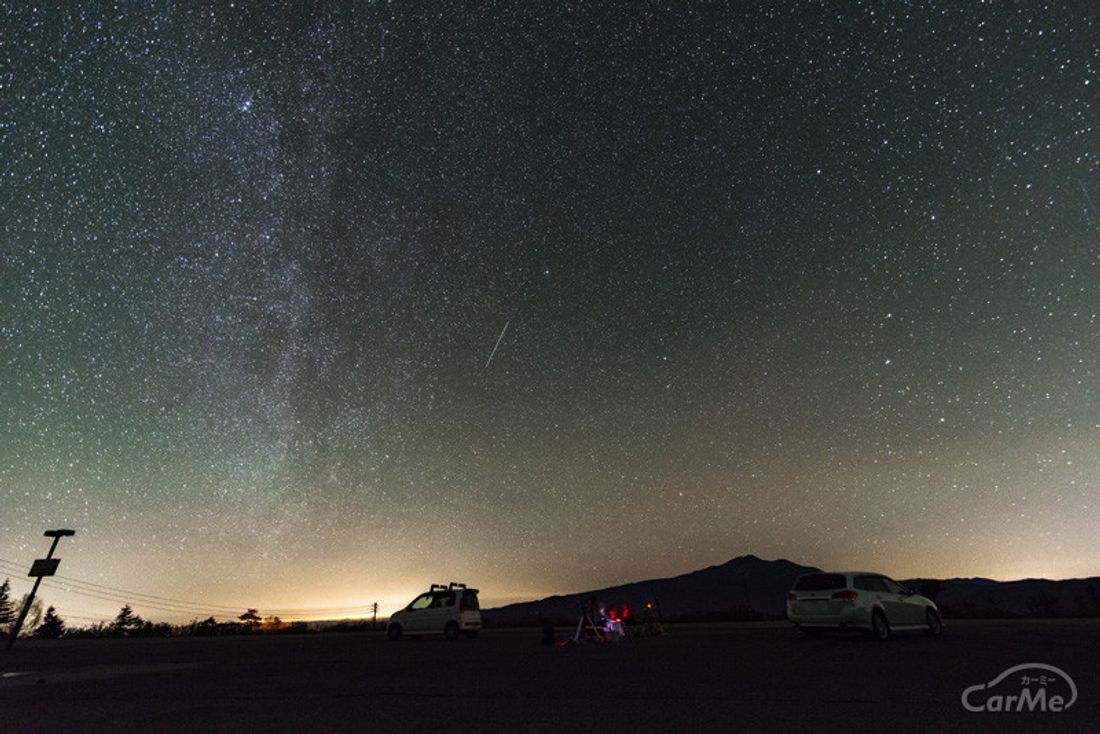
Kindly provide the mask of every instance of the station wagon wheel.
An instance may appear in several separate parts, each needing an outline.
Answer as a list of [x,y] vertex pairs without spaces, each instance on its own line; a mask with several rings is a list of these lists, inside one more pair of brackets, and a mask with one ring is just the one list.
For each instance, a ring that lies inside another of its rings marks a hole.
[[459,638],[459,625],[454,621],[450,621],[445,625],[444,634],[447,639],[452,640]]
[[875,638],[879,640],[885,640],[889,639],[891,632],[889,623],[884,613],[880,610],[876,609],[873,613],[872,618],[872,632]]
[[387,629],[387,636],[390,641],[399,641],[402,635],[402,627],[398,624],[391,624]]
[[942,621],[938,613],[934,610],[930,608],[926,610],[926,619],[927,627],[926,634],[933,636],[938,636],[942,633],[943,629]]

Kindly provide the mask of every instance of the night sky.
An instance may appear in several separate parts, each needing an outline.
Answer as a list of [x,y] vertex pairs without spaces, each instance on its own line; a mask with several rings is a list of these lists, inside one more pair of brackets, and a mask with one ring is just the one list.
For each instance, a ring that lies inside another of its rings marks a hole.
[[[123,3],[93,7],[0,1],[0,558],[18,593],[29,587],[21,569],[46,551],[45,528],[76,528],[60,545],[61,575],[103,586],[102,599],[46,588],[42,595],[73,622],[113,615],[125,598],[153,619],[188,619],[209,608],[353,613],[376,600],[389,612],[435,581],[469,581],[488,604],[690,571],[746,553],[828,567],[866,567],[896,576],[1063,577],[1100,574],[1100,14],[1094,3],[649,4],[481,3]],[[107,587],[169,597],[195,606],[156,610]]]

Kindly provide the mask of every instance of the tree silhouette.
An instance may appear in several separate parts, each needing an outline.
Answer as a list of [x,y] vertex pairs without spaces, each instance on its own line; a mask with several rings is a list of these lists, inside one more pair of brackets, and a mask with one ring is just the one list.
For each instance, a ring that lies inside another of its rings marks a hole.
[[50,605],[47,609],[41,623],[34,631],[34,636],[39,638],[56,639],[62,636],[65,631],[65,626],[63,620],[57,615],[54,607]]
[[262,623],[262,619],[259,614],[257,609],[253,608],[249,608],[241,615],[237,618],[244,624],[251,628],[256,626]]
[[140,616],[134,613],[128,603],[121,608],[112,625],[112,629],[117,632],[125,633],[129,631],[140,629],[144,623]]
[[192,624],[192,634],[203,636],[207,636],[215,634],[218,628],[218,624],[214,617],[212,616],[204,620]]
[[5,579],[2,585],[0,583],[0,625],[6,625],[14,621],[15,616],[15,612],[10,595],[10,579]]

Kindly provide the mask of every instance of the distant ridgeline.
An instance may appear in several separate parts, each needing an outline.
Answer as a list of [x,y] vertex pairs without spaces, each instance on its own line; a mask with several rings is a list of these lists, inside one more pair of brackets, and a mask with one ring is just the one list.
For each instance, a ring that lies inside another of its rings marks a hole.
[[[594,595],[604,604],[620,608],[624,603],[639,614],[649,602],[657,605],[663,621],[738,621],[784,619],[786,611],[786,595],[797,576],[821,570],[782,559],[769,561],[748,554],[722,564],[678,576],[644,581],[510,605],[482,611],[485,625],[501,627],[575,623],[585,600]],[[962,618],[1063,617],[1100,617],[1100,577],[1062,581],[1032,580],[1001,582],[985,579],[912,579],[901,582],[935,601],[945,617]]]
[[604,604],[617,607],[627,604],[638,614],[648,602],[657,605],[663,621],[715,621],[781,619],[785,616],[787,593],[798,576],[820,570],[783,560],[768,561],[749,555],[736,558],[726,563],[674,577],[643,581],[602,589],[514,604],[483,611],[483,619],[486,625],[501,626],[537,625],[549,621],[559,624],[576,623],[583,603],[593,594]]
[[1063,580],[1029,579],[1005,582],[979,578],[941,580],[927,579],[911,579],[903,582],[936,602],[945,617],[964,618],[1061,617],[1100,617],[1100,576],[1091,578]]

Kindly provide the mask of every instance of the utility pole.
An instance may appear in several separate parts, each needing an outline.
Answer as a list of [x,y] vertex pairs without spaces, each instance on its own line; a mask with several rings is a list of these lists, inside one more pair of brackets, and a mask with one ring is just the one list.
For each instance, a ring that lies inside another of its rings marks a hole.
[[372,605],[372,616],[371,629],[374,630],[376,629],[377,616],[379,603],[375,602]]
[[54,575],[61,560],[52,557],[61,537],[67,537],[75,535],[75,531],[70,529],[46,530],[43,537],[53,537],[53,542],[45,559],[36,559],[27,575],[36,578],[33,588],[27,597],[19,616],[10,631],[6,649],[10,650],[14,645],[40,585],[42,577]]

